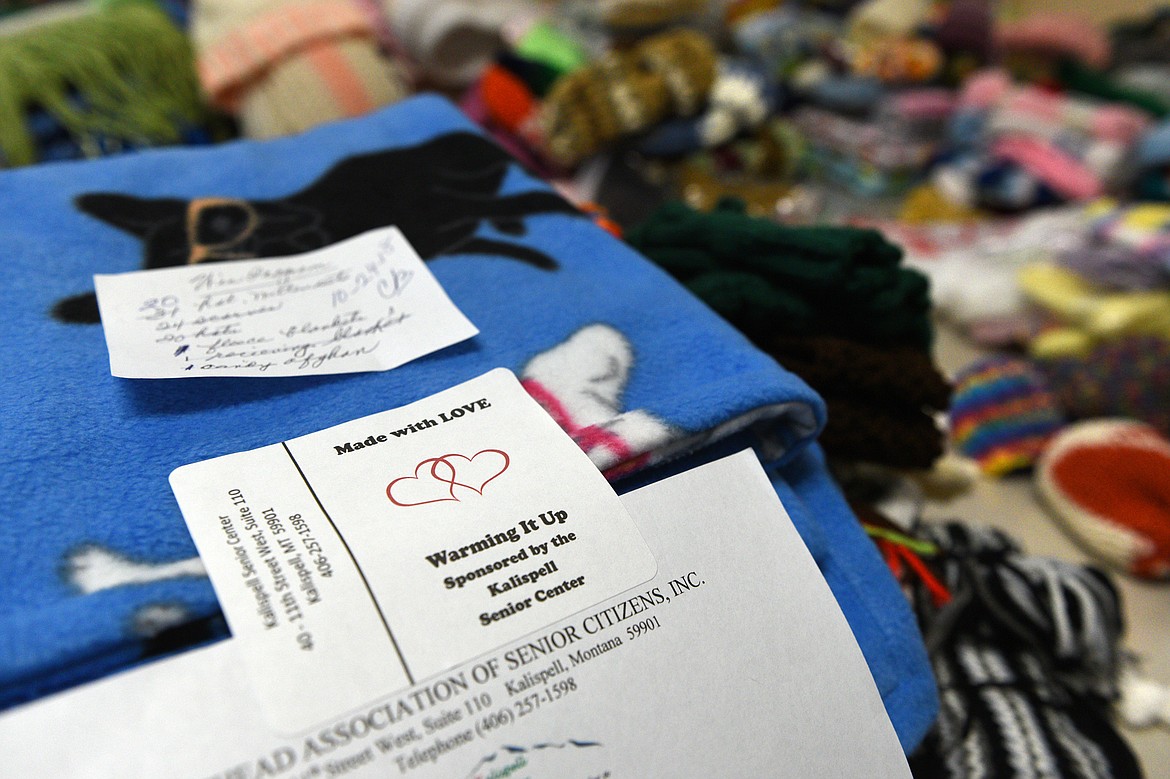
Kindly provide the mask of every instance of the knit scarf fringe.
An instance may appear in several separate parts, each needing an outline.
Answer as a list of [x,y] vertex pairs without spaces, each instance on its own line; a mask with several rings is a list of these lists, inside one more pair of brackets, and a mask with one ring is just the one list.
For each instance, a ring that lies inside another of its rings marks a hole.
[[81,18],[62,21],[0,39],[0,150],[8,167],[37,162],[36,141],[28,127],[26,113],[41,107],[67,130],[88,156],[96,156],[100,138],[120,139],[140,146],[179,142],[183,123],[197,124],[204,115],[190,47],[185,35],[158,9],[151,4],[128,3]]

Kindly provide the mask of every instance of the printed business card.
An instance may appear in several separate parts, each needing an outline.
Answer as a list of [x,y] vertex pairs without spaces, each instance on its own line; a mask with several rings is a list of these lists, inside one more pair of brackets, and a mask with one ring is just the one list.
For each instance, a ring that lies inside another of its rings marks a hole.
[[506,369],[499,369],[415,403],[281,443],[182,467],[172,473],[171,484],[236,637],[241,641],[274,726],[292,731],[377,694],[404,687],[650,579],[657,565],[625,508],[598,470]]
[[399,229],[392,227],[368,232],[325,248],[290,257],[203,264],[93,277],[113,375],[125,378],[164,378],[316,375],[388,370],[476,335],[479,331],[455,306]]

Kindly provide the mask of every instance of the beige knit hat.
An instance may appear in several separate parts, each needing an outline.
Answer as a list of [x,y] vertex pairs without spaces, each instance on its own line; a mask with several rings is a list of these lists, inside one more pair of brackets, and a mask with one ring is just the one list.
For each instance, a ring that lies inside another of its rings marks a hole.
[[362,6],[349,0],[196,0],[191,30],[197,49],[200,80],[211,104],[238,117],[245,135],[259,139],[295,133],[332,120],[357,116],[405,97],[410,91],[403,68],[380,53],[375,38],[373,21]]

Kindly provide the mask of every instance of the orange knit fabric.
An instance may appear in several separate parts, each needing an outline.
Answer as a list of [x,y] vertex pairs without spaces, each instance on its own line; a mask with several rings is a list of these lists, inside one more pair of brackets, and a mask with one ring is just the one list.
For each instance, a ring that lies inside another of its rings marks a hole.
[[362,74],[356,70],[342,52],[329,42],[316,42],[305,49],[304,54],[327,87],[338,107],[340,116],[355,117],[366,113],[377,106],[364,84]]
[[492,119],[502,127],[515,133],[536,111],[537,101],[523,81],[505,68],[498,65],[492,65],[487,68],[482,76],[480,86],[482,97]]

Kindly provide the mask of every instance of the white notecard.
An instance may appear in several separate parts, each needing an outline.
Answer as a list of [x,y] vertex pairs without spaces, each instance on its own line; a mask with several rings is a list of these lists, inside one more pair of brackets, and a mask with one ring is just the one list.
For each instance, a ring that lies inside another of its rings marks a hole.
[[397,227],[368,232],[319,250],[291,257],[186,266],[93,277],[113,375],[125,378],[182,378],[212,376],[286,376],[331,374],[387,370],[474,336],[479,330],[458,310]]
[[289,731],[318,722],[339,710],[411,684],[648,580],[657,570],[652,555],[618,497],[589,459],[505,369],[499,369],[420,401],[279,444],[181,467],[171,475],[171,484],[237,640],[243,645],[273,725]]

